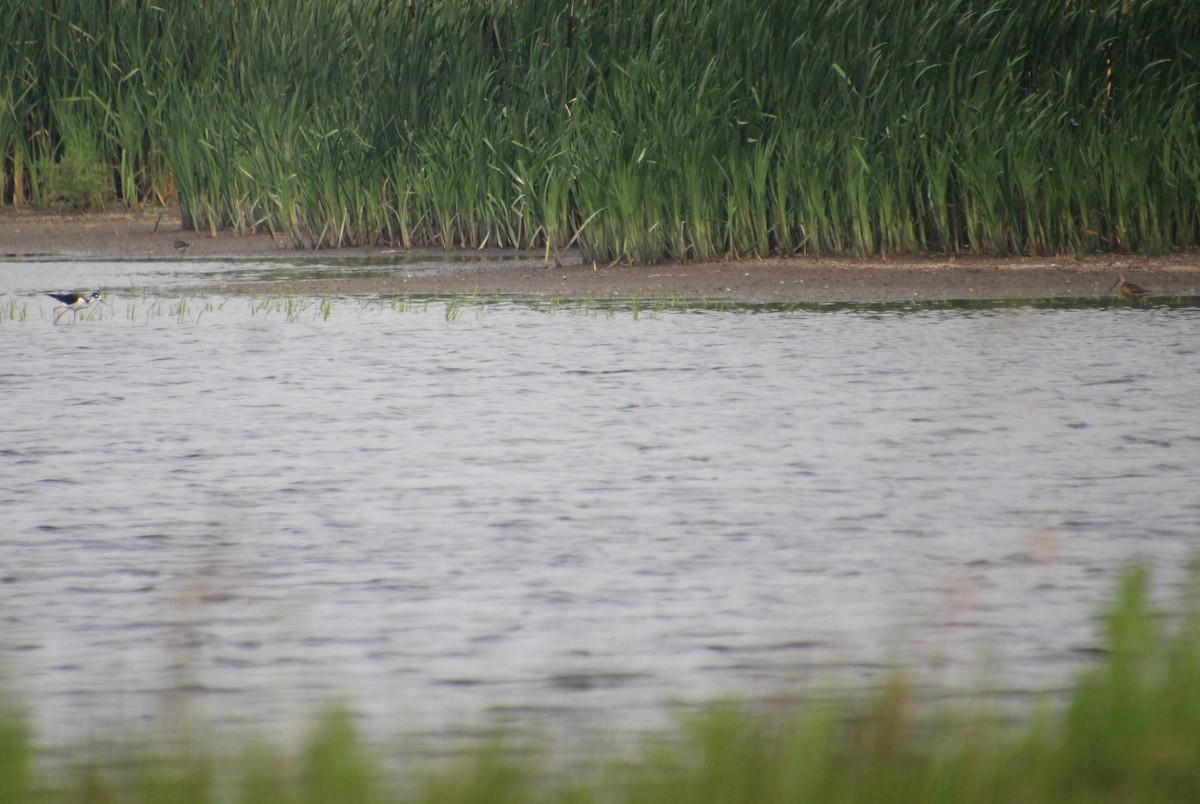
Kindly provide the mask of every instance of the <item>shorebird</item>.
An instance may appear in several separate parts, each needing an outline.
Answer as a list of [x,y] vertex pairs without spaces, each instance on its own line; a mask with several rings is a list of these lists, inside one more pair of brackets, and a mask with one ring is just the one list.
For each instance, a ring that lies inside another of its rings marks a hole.
[[65,309],[73,310],[72,321],[74,321],[78,311],[87,307],[94,301],[101,301],[100,292],[95,292],[90,296],[86,296],[75,293],[63,294],[58,294],[52,293],[46,294],[62,303],[60,306],[55,308],[53,312],[57,318],[58,311]]
[[176,252],[181,255],[185,253],[189,247],[191,243],[180,239],[176,239],[173,244],[173,247]]
[[1123,296],[1130,299],[1138,299],[1150,294],[1150,291],[1134,283],[1128,282],[1124,279],[1123,275],[1119,275],[1118,279],[1114,284],[1107,292],[1111,292],[1114,288]]

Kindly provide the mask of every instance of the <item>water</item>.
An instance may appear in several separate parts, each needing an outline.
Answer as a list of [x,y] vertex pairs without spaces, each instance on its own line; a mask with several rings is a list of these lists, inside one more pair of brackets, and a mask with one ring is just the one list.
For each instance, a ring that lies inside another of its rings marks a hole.
[[[606,732],[655,727],[671,701],[775,694],[815,683],[872,679],[891,661],[914,663],[945,688],[985,687],[1018,697],[1066,685],[1099,643],[1096,615],[1129,559],[1150,561],[1168,600],[1200,535],[1200,380],[1196,308],[659,312],[533,309],[520,305],[411,304],[394,310],[392,300],[303,300],[292,308],[211,297],[175,307],[197,275],[180,278],[181,296],[111,293],[109,306],[52,324],[52,301],[30,294],[72,266],[0,265],[0,302],[19,305],[26,319],[0,322],[0,665],[43,740],[60,743],[114,727],[132,731],[188,714],[223,729],[291,733],[328,700],[349,701],[374,735],[446,734],[493,723]],[[130,264],[90,267],[97,287]]]

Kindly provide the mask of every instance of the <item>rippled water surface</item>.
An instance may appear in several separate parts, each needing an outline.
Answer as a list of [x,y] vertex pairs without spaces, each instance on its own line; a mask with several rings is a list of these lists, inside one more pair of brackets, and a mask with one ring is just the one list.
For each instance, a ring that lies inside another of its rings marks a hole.
[[377,732],[444,731],[482,723],[601,723],[619,730],[654,721],[669,700],[773,693],[832,677],[856,680],[892,660],[924,662],[948,683],[978,683],[983,660],[991,661],[988,686],[1023,694],[1062,686],[1098,644],[1095,617],[1124,561],[1146,558],[1169,588],[1200,537],[1200,309],[1151,306],[1060,310],[641,311],[346,299],[275,302],[120,293],[73,325],[33,290],[64,267],[0,267],[0,299],[11,313],[0,324],[0,666],[46,740],[159,719],[181,708],[220,726],[289,729],[331,698],[351,701]]

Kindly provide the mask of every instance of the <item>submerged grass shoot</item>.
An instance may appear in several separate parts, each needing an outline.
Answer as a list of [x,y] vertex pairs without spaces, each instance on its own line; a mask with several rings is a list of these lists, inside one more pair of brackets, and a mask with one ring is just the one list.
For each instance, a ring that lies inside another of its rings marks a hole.
[[[496,295],[390,295],[375,297],[268,295],[239,296],[183,295],[173,298],[151,296],[143,292],[139,297],[108,296],[103,305],[90,307],[73,316],[69,310],[51,314],[46,304],[34,308],[35,314],[57,326],[89,325],[123,320],[131,324],[149,324],[172,318],[177,324],[198,324],[230,315],[282,319],[288,322],[329,322],[339,315],[429,314],[434,313],[453,323],[471,312],[477,318],[495,310],[518,308],[544,313],[601,318],[628,316],[634,320],[654,318],[666,313],[777,313],[854,311],[907,312],[930,310],[1099,309],[1135,306],[1148,309],[1194,309],[1200,301],[1193,296],[1157,297],[1130,302],[1117,297],[952,300],[912,298],[906,301],[870,302],[749,302],[732,300],[661,296],[550,298],[527,298]],[[29,304],[15,296],[0,302],[0,323],[27,321],[30,315]]]
[[575,243],[595,260],[684,260],[739,255],[968,251],[993,254],[1108,251],[1158,252],[1200,247],[1200,53],[1200,5],[1175,3],[1063,2],[1018,5],[1004,0],[861,0],[775,0],[747,5],[699,1],[664,5],[650,0],[402,3],[379,0],[272,0],[262,3],[94,3],[73,0],[0,13],[0,157],[4,165],[3,204],[88,204],[92,188],[82,180],[99,168],[107,195],[128,203],[175,201],[187,228],[271,232],[305,249],[385,242],[403,246],[540,248],[549,256]]
[[0,323],[5,322],[15,322],[28,320],[28,311],[27,304],[14,296],[9,296],[0,302]]

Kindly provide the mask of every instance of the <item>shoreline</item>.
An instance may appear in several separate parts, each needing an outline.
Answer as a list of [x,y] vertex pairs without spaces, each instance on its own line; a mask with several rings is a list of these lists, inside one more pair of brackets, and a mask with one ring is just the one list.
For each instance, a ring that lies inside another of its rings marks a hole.
[[[134,260],[190,261],[231,259],[334,263],[343,261],[393,267],[387,275],[222,284],[203,289],[232,295],[253,293],[360,295],[490,295],[532,299],[608,299],[639,298],[779,303],[1029,300],[1104,296],[1120,273],[1160,297],[1200,297],[1200,252],[1149,257],[1136,254],[1098,254],[1082,256],[994,257],[927,253],[897,257],[834,257],[746,258],[707,262],[638,265],[586,263],[578,252],[564,253],[562,265],[546,264],[542,251],[405,249],[372,246],[313,251],[289,249],[267,234],[240,235],[181,230],[176,210],[160,210],[78,213],[0,210],[0,253],[3,259]],[[181,256],[172,246],[178,238],[191,244]]]

